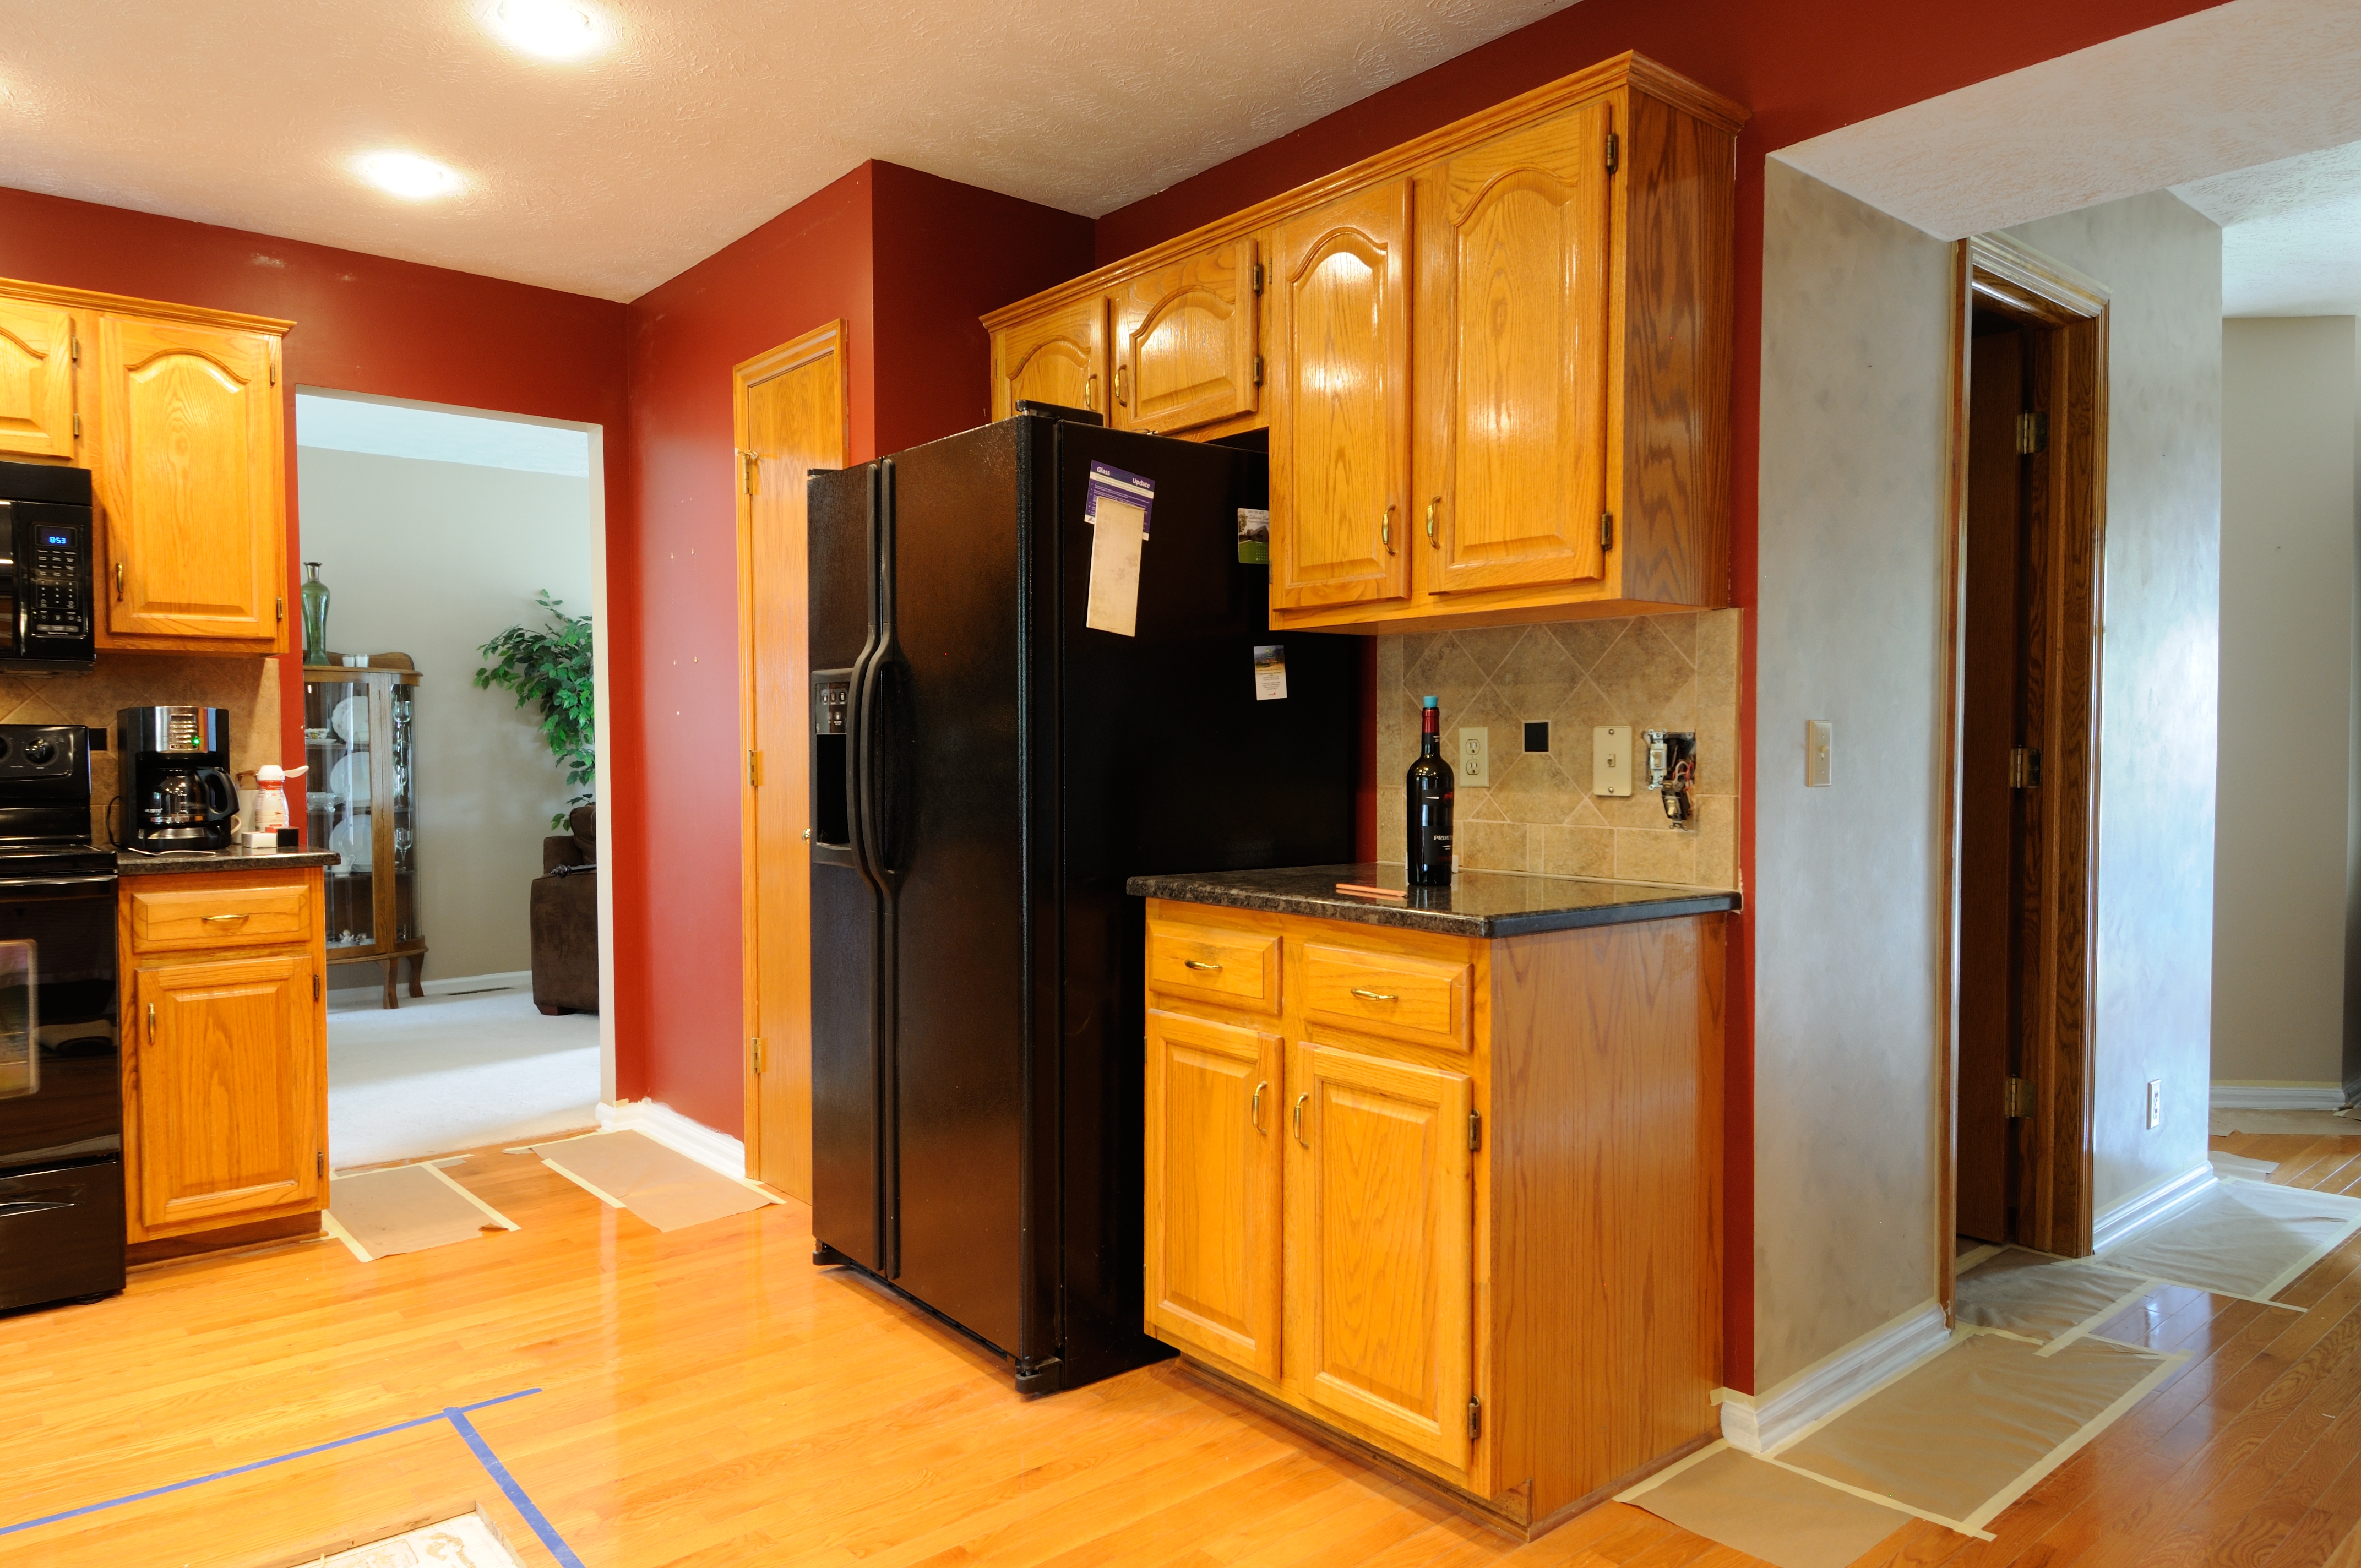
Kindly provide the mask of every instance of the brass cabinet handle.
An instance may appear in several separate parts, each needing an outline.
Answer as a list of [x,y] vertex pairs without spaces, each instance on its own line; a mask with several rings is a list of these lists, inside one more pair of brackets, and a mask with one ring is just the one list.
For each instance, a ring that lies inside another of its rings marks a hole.
[[1098,410],[1099,380],[1097,374],[1093,373],[1087,378],[1084,402],[1085,406],[1094,411]]
[[1224,967],[1219,963],[1189,959],[1184,961],[1185,967],[1191,970],[1209,971],[1219,971]]
[[146,1004],[146,1021],[148,1036],[152,1040],[155,1030],[156,1009],[153,1002]]
[[203,923],[210,924],[227,922],[243,922],[250,918],[250,914],[247,913],[210,915],[203,917]]
[[1127,367],[1126,363],[1119,362],[1115,367],[1115,393],[1116,403],[1128,408]]
[[1303,1110],[1309,1097],[1308,1091],[1299,1095],[1294,1104],[1293,1113],[1294,1135],[1299,1144],[1308,1148],[1310,1145],[1303,1135],[1302,1124]]
[[1251,1097],[1249,1111],[1250,1122],[1259,1133],[1262,1129],[1260,1124],[1259,1107],[1264,1092],[1268,1087],[1268,1080],[1257,1083]]
[[1425,525],[1427,536],[1433,546],[1439,549],[1439,539],[1437,535],[1437,513],[1443,498],[1432,498],[1428,504],[1425,516]]
[[1381,518],[1381,541],[1389,554],[1396,553],[1396,547],[1390,532],[1390,524],[1395,507],[1389,505]]
[[1386,993],[1361,988],[1353,988],[1350,993],[1356,997],[1374,1002],[1389,1002],[1399,1000],[1398,993]]
[[119,602],[125,598],[125,565],[120,559],[115,561],[115,599]]

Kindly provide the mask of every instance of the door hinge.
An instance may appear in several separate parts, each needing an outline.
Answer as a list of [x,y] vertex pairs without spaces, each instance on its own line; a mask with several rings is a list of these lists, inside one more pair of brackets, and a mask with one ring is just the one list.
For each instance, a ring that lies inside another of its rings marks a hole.
[[1477,1440],[1480,1435],[1481,1422],[1481,1408],[1480,1399],[1471,1396],[1467,1407],[1467,1436],[1471,1442]]
[[1252,376],[1253,385],[1259,387],[1264,383],[1264,359],[1262,356],[1257,355],[1252,357]]
[[283,623],[284,618],[284,601],[283,595],[275,597],[275,612],[277,620]]
[[1612,175],[1618,172],[1620,164],[1620,138],[1616,132],[1611,130],[1607,133],[1605,148],[1605,168],[1608,174]]
[[72,364],[78,365],[80,361],[80,346],[78,335],[70,337],[70,359]]
[[2016,449],[2019,455],[2027,456],[2046,450],[2048,433],[2048,417],[2047,412],[2020,412],[2017,417]]
[[2041,753],[2037,749],[2015,748],[2010,752],[2010,783],[2012,789],[2039,788],[2041,782]]
[[751,1039],[751,1056],[752,1070],[758,1077],[763,1073],[765,1064],[763,1037],[753,1036]]
[[79,412],[75,412],[72,416],[72,434],[78,438],[82,435],[82,422]]
[[312,977],[312,987],[313,993],[314,1002],[318,1003],[322,998],[322,979],[315,971]]
[[269,383],[272,386],[277,385],[277,356],[275,352],[269,356]]
[[1602,512],[1599,524],[1599,543],[1602,553],[1613,549],[1614,536],[1614,524],[1612,512]]
[[1480,1113],[1471,1110],[1468,1114],[1467,1135],[1467,1146],[1471,1152],[1479,1150],[1481,1146],[1481,1121]]
[[2035,1111],[2034,1089],[2030,1080],[2010,1076],[2005,1081],[2004,1102],[2004,1115],[2012,1119],[2032,1116]]
[[751,450],[738,449],[741,473],[741,490],[748,498],[758,494],[758,455]]
[[1264,291],[1264,266],[1257,261],[1250,268],[1251,292],[1259,296]]
[[315,1151],[315,1174],[320,1177],[325,1177],[326,1173],[324,1151]]
[[762,752],[758,750],[750,749],[747,753],[747,781],[750,787],[759,787],[762,784]]

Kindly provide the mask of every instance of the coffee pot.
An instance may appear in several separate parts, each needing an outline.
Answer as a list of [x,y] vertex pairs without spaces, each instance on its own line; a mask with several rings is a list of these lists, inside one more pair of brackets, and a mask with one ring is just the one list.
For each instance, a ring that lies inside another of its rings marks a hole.
[[143,811],[143,830],[149,837],[210,839],[235,821],[238,801],[235,785],[225,770],[211,766],[163,773],[150,791]]
[[124,848],[143,853],[229,849],[240,803],[236,783],[229,772],[230,740],[227,710],[216,707],[170,706],[120,710],[116,718],[123,774],[126,825],[130,830]]

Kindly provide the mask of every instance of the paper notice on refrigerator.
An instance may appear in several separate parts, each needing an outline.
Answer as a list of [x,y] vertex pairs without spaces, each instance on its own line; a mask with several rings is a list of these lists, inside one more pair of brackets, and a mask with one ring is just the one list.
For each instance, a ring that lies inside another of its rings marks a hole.
[[1135,635],[1147,510],[1141,506],[1108,496],[1096,498],[1093,511],[1093,532],[1085,625],[1126,637]]
[[1253,657],[1256,697],[1257,701],[1285,699],[1287,696],[1286,666],[1283,645],[1256,645],[1253,650]]

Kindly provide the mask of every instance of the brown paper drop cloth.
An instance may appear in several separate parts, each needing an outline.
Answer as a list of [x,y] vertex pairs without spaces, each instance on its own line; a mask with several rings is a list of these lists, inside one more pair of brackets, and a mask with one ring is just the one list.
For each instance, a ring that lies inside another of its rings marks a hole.
[[2268,1300],[2294,1281],[2304,1270],[2361,1228],[2361,1201],[2331,1193],[2241,1179],[2222,1180],[2198,1200],[2102,1255],[2099,1261],[2108,1267],[2249,1299]]
[[1777,1461],[1976,1530],[2036,1480],[2096,1434],[2098,1422],[2118,1416],[2177,1361],[2084,1337],[2045,1357],[2040,1346],[2001,1333],[1973,1332],[1773,1454]]
[[533,1152],[562,1174],[627,1208],[659,1230],[671,1231],[747,1212],[778,1201],[746,1184],[732,1179],[635,1131],[624,1129],[533,1146]]
[[1962,1323],[2002,1330],[2044,1341],[2054,1341],[2153,1286],[2151,1280],[2083,1259],[2065,1259],[2011,1247],[1957,1277],[1956,1319]]
[[477,1238],[487,1230],[513,1229],[514,1225],[486,1207],[431,1165],[419,1164],[336,1177],[330,1182],[329,1221],[368,1261]]
[[1912,1516],[1864,1499],[1739,1451],[1718,1445],[1702,1457],[1645,1489],[1624,1494],[1623,1499],[1697,1535],[1784,1568],[1845,1568],[1911,1520]]

